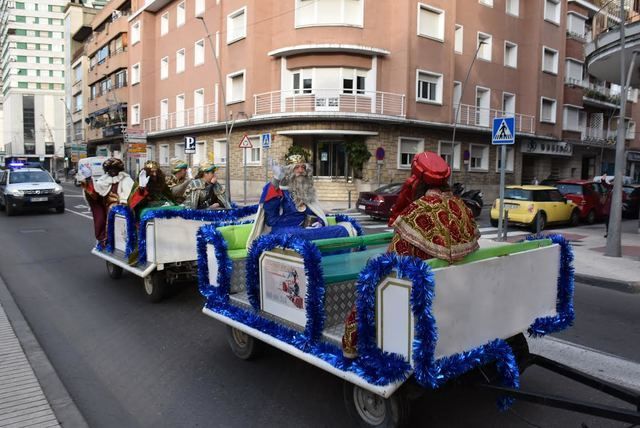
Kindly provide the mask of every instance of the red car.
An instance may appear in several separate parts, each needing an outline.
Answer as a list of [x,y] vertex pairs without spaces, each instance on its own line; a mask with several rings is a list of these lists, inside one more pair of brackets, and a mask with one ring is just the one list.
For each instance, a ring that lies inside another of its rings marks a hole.
[[601,192],[601,186],[597,183],[587,180],[559,180],[556,185],[557,189],[568,199],[575,203],[580,209],[580,218],[589,224],[593,224],[597,220],[604,218],[606,215],[607,205],[607,195]]
[[374,218],[386,219],[390,218],[391,210],[397,199],[403,183],[393,183],[381,187],[371,192],[360,192],[357,204],[358,211],[367,214]]

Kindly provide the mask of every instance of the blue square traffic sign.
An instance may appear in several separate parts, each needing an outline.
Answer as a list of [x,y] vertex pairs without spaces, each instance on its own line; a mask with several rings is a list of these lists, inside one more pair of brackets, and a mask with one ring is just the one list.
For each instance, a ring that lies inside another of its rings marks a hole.
[[515,140],[515,117],[499,117],[493,119],[492,136],[492,145],[499,145],[514,144]]

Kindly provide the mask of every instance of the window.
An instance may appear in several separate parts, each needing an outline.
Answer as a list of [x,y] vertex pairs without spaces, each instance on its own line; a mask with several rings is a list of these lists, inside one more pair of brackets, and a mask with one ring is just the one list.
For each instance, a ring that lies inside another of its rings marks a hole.
[[83,71],[82,64],[80,64],[73,68],[74,83],[75,82],[81,82],[83,77]]
[[176,73],[180,73],[184,72],[185,68],[185,49],[183,48],[176,52]]
[[246,7],[245,7],[232,13],[227,16],[227,44],[229,44],[246,37]]
[[254,148],[248,149],[243,149],[243,164],[246,156],[246,162],[248,166],[260,166],[262,163],[261,154],[262,156],[262,151],[260,137],[259,135],[255,136],[250,136],[251,143]]
[[131,44],[133,45],[139,42],[140,42],[141,36],[141,25],[140,21],[138,21],[133,24],[132,23],[131,32]]
[[169,165],[169,145],[167,144],[163,144],[159,146],[158,163],[163,166]]
[[177,5],[176,14],[176,26],[179,27],[185,24],[185,4],[186,3],[182,2]]
[[169,70],[169,58],[164,56],[161,60],[160,75],[160,79],[166,79],[168,78]]
[[214,140],[214,163],[217,165],[226,165],[226,140],[223,139],[219,140]]
[[169,114],[169,104],[168,99],[164,99],[160,101],[160,129],[163,130],[168,128]]
[[126,69],[116,73],[115,78],[115,82],[116,88],[121,88],[126,86],[127,84],[127,71]]
[[505,40],[504,55],[504,65],[508,67],[517,68],[517,44]]
[[489,146],[470,144],[470,150],[469,171],[488,171]]
[[441,104],[442,102],[442,82],[443,78],[442,74],[433,73],[425,71],[419,70],[417,72],[417,94],[416,98],[418,102],[436,103]]
[[411,169],[411,163],[416,154],[420,153],[424,151],[424,140],[422,139],[407,138],[401,137],[398,143],[398,169]]
[[206,160],[206,142],[204,141],[197,141],[196,144],[196,148],[195,152],[193,156],[193,163],[198,166],[201,162]]
[[194,124],[199,124],[204,123],[204,89],[199,89],[194,91]]
[[227,75],[227,104],[244,101],[245,99],[245,83],[244,79],[245,75],[245,71],[243,70],[241,71]]
[[131,83],[132,85],[137,84],[140,82],[140,65],[139,63],[132,65],[131,74]]
[[570,84],[579,86],[583,86],[583,79],[584,81],[583,72],[583,63],[572,59],[567,59],[565,63],[566,68],[565,75],[565,81]]
[[196,40],[194,47],[194,65],[199,65],[204,63],[205,47],[204,40],[202,39],[197,41]]
[[418,3],[418,35],[431,38],[442,41],[444,40],[444,21],[445,15],[444,11],[421,3]]
[[575,13],[569,12],[567,16],[567,32],[571,35],[576,36],[580,38],[585,38],[585,25],[586,17],[579,15]]
[[502,104],[503,116],[515,116],[515,95],[507,92],[503,92],[503,102]]
[[181,94],[176,96],[176,107],[175,111],[176,119],[175,118],[176,123],[176,127],[181,127],[185,125],[185,94]]
[[198,16],[203,14],[205,10],[205,0],[195,0],[195,16]]
[[183,143],[176,143],[174,146],[174,157],[180,159],[185,159],[185,144]]
[[451,141],[440,141],[438,144],[438,154],[445,160],[448,165],[452,166],[452,170],[460,170],[461,154],[461,143],[457,142],[453,143],[453,154],[454,152],[453,161],[453,165],[451,162],[451,156],[452,146]]
[[[507,145],[506,150],[506,157],[505,172],[512,173],[514,170],[514,148]],[[500,172],[501,166],[501,147],[496,147],[496,172]]]
[[295,5],[295,23],[296,27],[307,26],[322,25],[363,26],[364,4],[364,0],[296,0]]
[[551,48],[543,46],[542,71],[554,74],[557,74],[558,70],[558,52]]
[[76,112],[82,110],[83,106],[83,98],[82,94],[80,94],[73,97],[74,101],[74,111]]
[[147,156],[146,160],[149,161],[153,161],[154,159],[154,148],[152,145],[148,145],[146,146],[147,152]]
[[294,94],[298,94],[302,93],[304,94],[308,94],[312,93],[312,78],[302,77],[302,89],[300,86],[302,73],[308,74],[311,70],[305,70],[302,72],[297,72],[292,74],[293,78],[293,90]]
[[490,124],[490,90],[486,88],[476,87],[476,125],[488,127]]
[[540,122],[556,123],[556,100],[548,98],[541,97],[540,120]]
[[169,12],[165,12],[161,17],[161,22],[160,35],[162,36],[168,33],[169,29]]
[[461,98],[462,92],[461,93],[462,87],[461,82],[457,81],[454,81],[453,86],[453,102],[454,114],[456,109],[461,102]]
[[478,53],[478,58],[488,61],[491,61],[492,57],[492,36],[488,34],[479,32],[478,33],[476,49],[480,46]]
[[463,51],[463,26],[459,25],[455,25],[454,42],[454,51],[458,53],[462,53]]
[[131,124],[134,125],[140,124],[140,104],[136,104],[131,107]]
[[506,3],[506,13],[510,15],[517,16],[519,16],[519,6],[520,0],[507,0]]
[[560,19],[561,5],[560,0],[544,0],[544,18],[545,20],[556,24],[560,24]]
[[479,0],[479,3],[484,5],[486,6],[493,7],[493,0]]
[[582,118],[582,109],[572,106],[564,106],[563,117],[563,130],[571,131],[580,132],[582,131],[581,122]]

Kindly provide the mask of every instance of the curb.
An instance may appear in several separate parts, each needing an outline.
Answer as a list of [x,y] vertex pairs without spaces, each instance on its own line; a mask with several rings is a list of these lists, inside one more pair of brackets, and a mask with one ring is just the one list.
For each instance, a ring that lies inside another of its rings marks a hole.
[[578,282],[597,287],[611,289],[620,292],[635,294],[640,293],[640,282],[636,281],[626,281],[594,276],[585,274],[575,273],[574,277],[576,282]]
[[26,356],[42,389],[44,394],[61,426],[72,428],[81,428],[90,427],[77,407],[37,340],[1,276],[0,277],[0,302]]

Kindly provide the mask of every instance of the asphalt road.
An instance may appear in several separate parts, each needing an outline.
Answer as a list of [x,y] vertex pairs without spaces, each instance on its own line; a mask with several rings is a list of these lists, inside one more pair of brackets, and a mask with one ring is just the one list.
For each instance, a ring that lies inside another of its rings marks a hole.
[[[89,253],[93,244],[91,219],[68,212],[64,214],[28,214],[16,217],[0,216],[0,272],[40,343],[80,410],[92,427],[275,426],[352,426],[343,405],[342,381],[282,352],[269,347],[257,361],[244,362],[233,356],[226,342],[224,325],[200,313],[203,301],[193,284],[178,288],[171,298],[157,305],[146,302],[140,280],[128,274],[116,282],[108,278],[104,262]],[[423,397],[414,402],[412,426],[455,427],[537,426],[552,427],[621,427],[628,425],[518,402],[511,411],[499,413],[489,395],[463,388],[453,388]],[[640,362],[640,295],[631,295],[578,284],[576,290],[577,323],[575,327],[561,336],[565,339]],[[577,398],[605,403],[611,402],[580,386],[551,376],[539,369],[531,369],[523,375],[522,387],[541,391],[568,394]],[[67,190],[67,207],[82,214],[83,203],[76,188]]]

